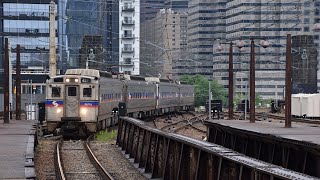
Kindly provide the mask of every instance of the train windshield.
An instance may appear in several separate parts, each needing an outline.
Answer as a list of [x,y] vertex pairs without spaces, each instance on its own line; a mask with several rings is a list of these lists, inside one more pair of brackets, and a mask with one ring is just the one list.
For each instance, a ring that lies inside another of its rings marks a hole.
[[52,87],[52,97],[60,97],[61,88],[59,87]]
[[77,88],[75,87],[68,87],[68,96],[77,96]]
[[91,97],[92,95],[92,89],[90,88],[83,88],[83,97]]

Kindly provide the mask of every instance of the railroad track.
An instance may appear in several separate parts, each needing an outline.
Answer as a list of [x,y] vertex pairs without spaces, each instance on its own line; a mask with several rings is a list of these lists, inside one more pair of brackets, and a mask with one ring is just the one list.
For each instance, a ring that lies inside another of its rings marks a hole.
[[192,128],[203,133],[205,133],[207,132],[199,128],[194,126],[194,124],[201,123],[205,120],[207,119],[205,118],[200,118],[207,115],[206,114],[196,115],[190,112],[187,114],[190,114],[194,117],[189,118],[182,115],[183,119],[179,121],[175,122],[173,122],[161,128],[160,129],[164,131],[177,133],[178,132],[183,129],[188,128]]
[[[258,112],[260,113],[256,113],[256,120],[261,121],[264,117],[267,118],[271,118],[277,120],[285,120],[285,117],[283,116],[279,116],[274,114],[268,113],[264,113]],[[320,125],[320,120],[317,120],[305,118],[296,118],[292,117],[291,120],[293,122],[305,123],[309,124]],[[238,114],[234,114],[235,119],[240,119],[238,118],[243,117],[243,115]],[[249,113],[247,117],[248,119],[249,121]]]
[[90,147],[90,142],[91,136],[85,141],[65,141],[64,142],[62,138],[56,145],[55,152],[55,161],[56,177],[58,180],[75,179],[98,179],[113,180],[113,177],[108,173],[97,159],[94,154]]

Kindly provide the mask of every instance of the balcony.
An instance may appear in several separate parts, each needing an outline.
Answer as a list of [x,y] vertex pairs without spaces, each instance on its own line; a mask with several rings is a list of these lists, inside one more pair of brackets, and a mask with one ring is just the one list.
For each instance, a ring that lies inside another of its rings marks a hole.
[[123,20],[122,23],[124,25],[134,25],[135,23],[135,21],[131,20]]
[[134,53],[134,48],[130,47],[124,47],[126,48],[122,48],[122,53]]
[[122,39],[134,39],[135,38],[134,34],[122,34]]
[[130,5],[128,6],[123,6],[122,9],[123,12],[134,12],[135,11],[135,7],[134,7]]
[[122,60],[120,63],[121,66],[133,66],[134,65],[131,59],[132,58],[125,58],[123,62]]

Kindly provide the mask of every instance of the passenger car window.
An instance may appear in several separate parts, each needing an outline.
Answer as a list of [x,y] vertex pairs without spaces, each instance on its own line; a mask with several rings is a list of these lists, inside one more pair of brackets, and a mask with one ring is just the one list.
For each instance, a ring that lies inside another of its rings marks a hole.
[[52,87],[52,97],[60,97],[61,88],[59,87]]
[[68,87],[68,96],[77,96],[77,88],[75,87]]
[[83,88],[83,97],[91,97],[92,95],[92,89],[90,88]]

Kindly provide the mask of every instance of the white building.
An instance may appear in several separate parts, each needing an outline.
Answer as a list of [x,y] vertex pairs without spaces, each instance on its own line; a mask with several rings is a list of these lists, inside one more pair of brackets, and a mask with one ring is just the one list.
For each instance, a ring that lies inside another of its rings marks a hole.
[[119,72],[135,75],[139,75],[140,73],[139,51],[140,35],[140,0],[123,0],[119,2]]

